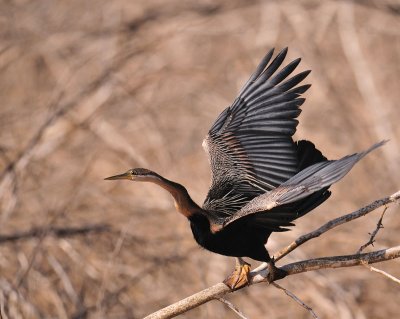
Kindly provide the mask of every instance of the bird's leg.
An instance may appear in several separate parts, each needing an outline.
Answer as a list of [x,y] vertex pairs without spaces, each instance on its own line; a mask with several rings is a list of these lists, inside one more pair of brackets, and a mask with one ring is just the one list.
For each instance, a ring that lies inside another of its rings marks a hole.
[[287,272],[281,269],[276,267],[275,264],[274,258],[273,257],[267,262],[268,268],[268,272],[267,279],[269,283],[273,282],[274,281],[282,279],[287,276]]
[[238,257],[237,256],[236,261],[235,269],[224,281],[224,282],[227,286],[233,290],[236,290],[248,284],[250,279],[249,272],[250,274],[250,269],[251,265],[243,260],[242,258]]

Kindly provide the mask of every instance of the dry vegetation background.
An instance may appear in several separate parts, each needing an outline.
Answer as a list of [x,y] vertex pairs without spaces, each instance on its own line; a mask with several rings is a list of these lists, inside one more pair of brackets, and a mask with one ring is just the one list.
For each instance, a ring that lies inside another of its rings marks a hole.
[[[398,190],[400,174],[399,84],[400,80],[400,3],[396,1],[289,1],[163,1],[159,0],[137,1],[88,1],[0,1],[0,306],[3,318],[138,318],[221,280],[233,269],[234,260],[202,250],[195,244],[186,220],[175,212],[170,195],[153,185],[102,181],[105,177],[136,167],[148,167],[171,179],[184,184],[197,202],[201,203],[208,189],[210,172],[201,143],[215,117],[229,104],[261,58],[271,47],[282,48],[289,45],[289,59],[303,57],[301,69],[313,69],[307,81],[313,84],[307,95],[296,137],[311,139],[331,159],[366,148],[376,141],[390,139],[389,143],[363,160],[343,181],[332,187],[334,193],[328,202],[300,220],[290,233],[273,235],[269,243],[271,253],[301,234],[313,230],[324,222]],[[311,306],[321,318],[394,318],[400,316],[399,297],[400,287],[382,276],[361,267],[315,272],[294,276],[280,282]],[[368,239],[380,215],[378,211],[369,216],[341,227],[306,245],[292,255],[297,259],[353,253]],[[259,285],[228,296],[249,318],[307,318],[311,315],[274,287]],[[377,237],[376,249],[397,245],[400,241],[399,207],[394,204],[385,217],[384,228]],[[217,300],[186,314],[181,318],[235,318],[235,314]],[[396,260],[377,266],[400,277],[400,262]]]

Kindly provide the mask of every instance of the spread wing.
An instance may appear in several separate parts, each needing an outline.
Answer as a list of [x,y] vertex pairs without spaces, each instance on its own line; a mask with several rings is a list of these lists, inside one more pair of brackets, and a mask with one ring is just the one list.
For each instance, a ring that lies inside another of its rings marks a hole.
[[296,119],[301,112],[300,107],[305,100],[299,96],[308,89],[310,85],[297,86],[311,71],[305,71],[288,78],[299,64],[300,59],[296,59],[277,72],[287,54],[287,48],[279,53],[272,62],[273,49],[266,55],[242,89],[232,105],[224,110],[215,121],[203,143],[203,147],[208,154],[212,172],[212,181],[210,189],[202,207],[211,213],[214,222],[221,224],[251,200],[256,197],[279,186],[297,173],[299,166],[296,150],[296,146],[292,139],[298,123]]

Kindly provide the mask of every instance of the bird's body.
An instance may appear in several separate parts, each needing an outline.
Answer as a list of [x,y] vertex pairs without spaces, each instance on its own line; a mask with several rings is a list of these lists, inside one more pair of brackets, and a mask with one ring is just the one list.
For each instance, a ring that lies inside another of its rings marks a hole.
[[264,245],[265,244],[271,232],[260,228],[256,228],[245,220],[241,220],[226,227],[217,232],[213,233],[210,229],[210,223],[206,217],[202,215],[196,215],[189,218],[192,232],[197,243],[204,248],[215,253],[227,256],[238,257],[249,257],[255,260],[262,261],[269,261],[270,257]]
[[[286,231],[288,226],[293,226],[292,222],[321,204],[330,196],[329,186],[339,180],[364,156],[385,142],[375,144],[366,151],[350,155],[338,160],[328,161],[312,143],[305,140],[294,142],[292,138],[298,123],[296,119],[301,112],[300,107],[305,100],[300,97],[311,85],[297,86],[311,71],[305,71],[288,78],[300,62],[300,59],[295,60],[277,72],[286,55],[287,49],[283,49],[270,64],[273,53],[273,49],[265,56],[232,105],[224,110],[215,121],[203,143],[203,147],[208,155],[212,173],[212,180],[210,189],[202,207],[198,206],[190,197],[186,189],[181,185],[171,181],[147,169],[132,169],[123,174],[114,176],[106,179],[126,179],[153,182],[170,192],[174,198],[177,210],[188,218],[195,239],[199,245],[210,251],[227,256],[248,257],[260,261],[270,262],[271,260],[265,245],[272,232]],[[228,284],[233,288],[237,288],[238,280],[234,278]],[[238,269],[241,270],[245,264],[241,261]]]

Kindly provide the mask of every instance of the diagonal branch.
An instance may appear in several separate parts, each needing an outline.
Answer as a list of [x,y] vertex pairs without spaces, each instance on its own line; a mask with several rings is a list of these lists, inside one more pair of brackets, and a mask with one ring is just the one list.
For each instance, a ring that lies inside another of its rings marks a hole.
[[310,312],[313,317],[313,318],[318,319],[318,317],[311,307],[309,306],[294,294],[290,291],[285,288],[274,282],[271,284],[273,285],[277,288],[284,291],[286,295],[287,295],[291,298],[308,311]]
[[[288,272],[288,276],[304,272],[322,269],[348,267],[381,262],[400,257],[400,246],[389,248],[368,253],[349,255],[328,257],[306,260],[289,264],[282,267],[282,269]],[[231,292],[230,288],[223,283],[219,283],[179,301],[145,317],[145,319],[157,319],[172,318],[187,311],[197,307],[211,300],[216,299]],[[250,285],[267,281],[268,270],[263,270],[252,275],[249,286]]]
[[221,297],[220,297],[216,299],[225,304],[234,312],[241,318],[244,319],[248,319],[245,316],[234,304],[227,300]]
[[217,299],[226,294],[231,292],[230,288],[223,283],[218,283],[177,302],[147,316],[143,319],[159,319],[172,318],[176,316],[184,313],[201,305],[214,299]]
[[393,281],[399,284],[400,284],[400,279],[399,279],[388,273],[384,271],[369,265],[365,264],[366,267],[371,271],[373,271],[379,273]]

